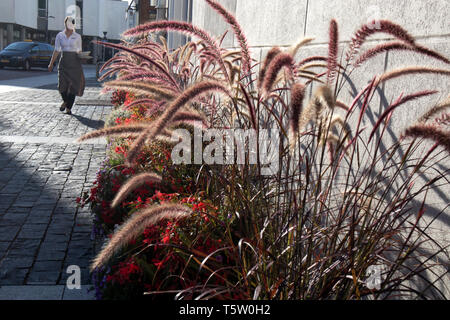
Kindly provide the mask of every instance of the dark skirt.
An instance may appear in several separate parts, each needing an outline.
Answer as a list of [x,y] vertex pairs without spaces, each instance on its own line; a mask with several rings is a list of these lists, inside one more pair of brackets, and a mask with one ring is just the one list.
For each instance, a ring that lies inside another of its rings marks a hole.
[[77,96],[82,96],[84,92],[85,86],[85,79],[80,59],[76,52],[66,52],[62,51],[58,67],[58,89],[60,93],[66,93],[73,94]]

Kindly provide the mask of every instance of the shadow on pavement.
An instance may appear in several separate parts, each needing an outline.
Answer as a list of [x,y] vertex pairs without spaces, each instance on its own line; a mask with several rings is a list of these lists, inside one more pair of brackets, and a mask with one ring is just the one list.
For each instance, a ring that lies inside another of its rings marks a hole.
[[72,116],[76,118],[81,123],[86,126],[93,129],[99,129],[103,128],[104,124],[104,121],[102,120],[95,120],[89,119],[79,115],[72,113]]

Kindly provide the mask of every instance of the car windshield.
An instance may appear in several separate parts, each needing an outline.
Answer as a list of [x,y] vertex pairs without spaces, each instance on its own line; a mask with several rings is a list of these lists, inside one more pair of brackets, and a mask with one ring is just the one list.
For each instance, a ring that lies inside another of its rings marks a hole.
[[13,43],[11,44],[5,48],[5,50],[16,51],[23,51],[30,48],[32,44],[28,43]]

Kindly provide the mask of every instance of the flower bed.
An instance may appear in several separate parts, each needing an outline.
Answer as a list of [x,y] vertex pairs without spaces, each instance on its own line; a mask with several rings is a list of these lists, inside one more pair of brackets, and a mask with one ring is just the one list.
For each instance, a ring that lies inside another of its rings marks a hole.
[[[127,243],[124,249],[125,254],[111,261],[107,266],[95,271],[92,276],[97,299],[126,299],[142,297],[143,292],[153,291],[158,293],[157,298],[164,296],[173,298],[173,290],[188,289],[207,282],[213,285],[219,285],[232,276],[228,271],[217,272],[212,278],[206,267],[203,272],[198,272],[198,267],[205,258],[217,251],[210,259],[216,264],[231,265],[235,258],[219,250],[224,246],[222,229],[225,223],[233,223],[229,220],[226,222],[209,200],[203,198],[204,193],[201,189],[201,178],[194,182],[194,174],[199,171],[181,166],[175,166],[171,163],[169,148],[162,143],[153,144],[145,148],[137,158],[139,165],[135,167],[127,167],[124,162],[131,141],[126,137],[109,139],[108,157],[99,171],[93,188],[78,201],[82,206],[89,205],[94,215],[93,233],[97,240],[110,236],[122,223],[136,212],[156,204],[171,203],[183,204],[192,210],[192,216],[182,221],[163,220],[155,225],[147,227],[137,238]],[[111,203],[118,191],[128,179],[139,172],[155,171],[166,178],[167,184],[156,187],[150,181],[135,189],[116,208],[111,208]],[[115,107],[120,111],[111,113],[113,118],[107,121],[116,125],[127,124],[143,120],[152,121],[144,116],[142,107],[127,108],[128,104],[133,101],[132,94],[127,93],[123,105]],[[225,298],[241,298],[239,294],[230,295],[228,292],[221,295]]]

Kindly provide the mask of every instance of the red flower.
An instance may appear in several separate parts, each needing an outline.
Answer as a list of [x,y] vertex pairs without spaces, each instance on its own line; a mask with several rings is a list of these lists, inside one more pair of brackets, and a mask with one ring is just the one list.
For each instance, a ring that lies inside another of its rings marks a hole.
[[170,241],[170,235],[165,235],[167,236],[163,237],[162,241],[165,245],[166,244]]

